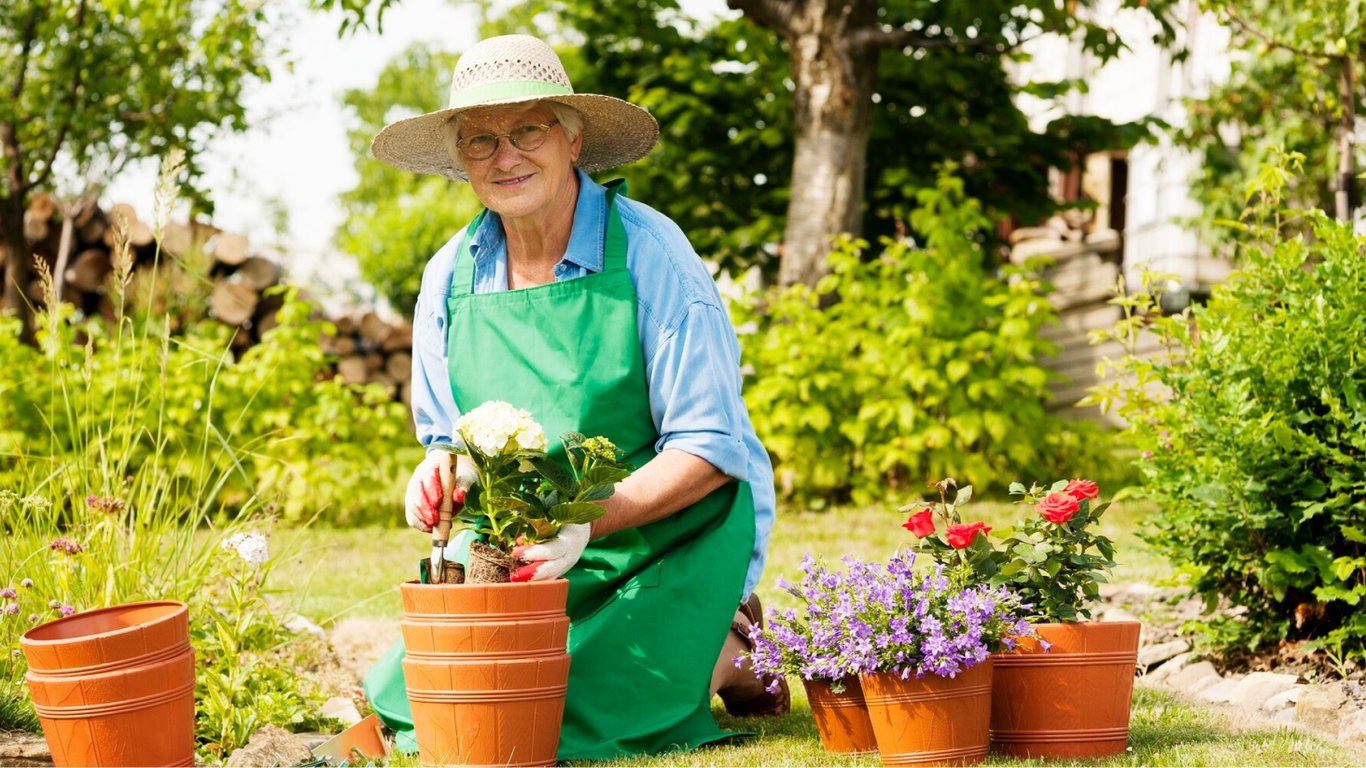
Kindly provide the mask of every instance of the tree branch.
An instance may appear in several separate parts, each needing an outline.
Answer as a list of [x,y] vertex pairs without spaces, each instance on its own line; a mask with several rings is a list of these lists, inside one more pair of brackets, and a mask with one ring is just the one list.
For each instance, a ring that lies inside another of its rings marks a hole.
[[22,194],[26,194],[34,188],[44,184],[51,176],[53,166],[70,130],[73,117],[79,110],[79,98],[83,83],[79,37],[84,31],[84,19],[88,0],[80,0],[75,19],[74,39],[69,48],[72,53],[71,69],[72,77],[69,109],[62,111],[62,121],[56,138],[51,147],[42,170],[22,188]]
[[1264,32],[1240,17],[1231,5],[1223,8],[1230,23],[1239,30],[1252,35],[1272,47],[1281,49],[1303,57],[1333,60],[1340,56],[1322,51],[1314,51],[1303,49],[1285,42],[1274,36]]
[[733,10],[738,10],[757,24],[775,31],[782,36],[794,31],[793,19],[795,12],[794,0],[727,0],[727,6]]

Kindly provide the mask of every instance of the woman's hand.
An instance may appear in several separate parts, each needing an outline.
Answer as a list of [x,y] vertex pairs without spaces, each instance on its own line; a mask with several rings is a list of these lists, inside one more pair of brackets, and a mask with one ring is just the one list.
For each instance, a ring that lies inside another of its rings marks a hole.
[[510,580],[514,582],[552,580],[563,575],[575,565],[585,550],[591,535],[590,523],[564,525],[557,537],[539,544],[517,547],[511,553],[514,560],[524,563],[514,569]]
[[[464,456],[458,458],[446,450],[434,450],[417,467],[410,478],[405,495],[405,516],[410,527],[429,534],[438,521],[439,506],[449,492],[457,513],[461,509],[466,492],[474,483],[476,476],[472,466]],[[455,467],[454,479],[451,472],[453,463]]]

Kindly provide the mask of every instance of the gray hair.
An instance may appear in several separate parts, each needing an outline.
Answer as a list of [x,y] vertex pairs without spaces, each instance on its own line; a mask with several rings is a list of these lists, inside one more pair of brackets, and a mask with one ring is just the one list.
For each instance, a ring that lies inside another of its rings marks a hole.
[[[528,107],[543,106],[549,109],[554,115],[569,141],[573,142],[582,130],[584,121],[580,111],[566,104],[549,100],[542,100],[524,105]],[[456,169],[463,172],[467,170],[464,165],[462,155],[457,145],[465,112],[459,112],[445,124],[444,139],[453,164]]]

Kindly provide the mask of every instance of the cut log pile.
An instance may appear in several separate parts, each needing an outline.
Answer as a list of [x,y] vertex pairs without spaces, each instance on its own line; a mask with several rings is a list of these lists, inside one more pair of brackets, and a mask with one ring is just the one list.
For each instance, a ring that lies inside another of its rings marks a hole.
[[[1094,346],[1089,339],[1091,330],[1110,328],[1123,317],[1122,308],[1108,302],[1117,295],[1123,260],[1122,236],[1114,229],[1098,228],[1090,231],[1070,226],[1062,217],[1055,217],[1043,226],[1019,228],[1010,233],[1011,262],[1022,265],[1032,258],[1049,257],[1053,262],[1041,272],[1042,279],[1054,287],[1048,298],[1057,312],[1058,323],[1041,328],[1040,335],[1054,342],[1058,349],[1054,356],[1044,359],[1044,364],[1065,378],[1049,386],[1055,398],[1050,407],[1060,413],[1099,418],[1095,408],[1082,413],[1073,407],[1094,386],[1103,382],[1096,367],[1104,360],[1119,360],[1127,353],[1120,343],[1110,340]],[[1134,352],[1141,356],[1155,355],[1162,347],[1156,335],[1141,333]],[[1104,420],[1120,423],[1111,413]]]
[[[140,219],[131,205],[115,204],[106,211],[93,204],[66,207],[72,213],[68,227],[59,202],[44,194],[34,196],[25,215],[25,233],[34,255],[46,264],[61,298],[87,317],[99,314],[112,320],[115,310],[110,300],[115,250],[121,238],[127,243],[134,266],[129,295],[138,295],[156,311],[168,313],[173,329],[208,316],[236,329],[232,345],[238,355],[260,340],[263,334],[276,325],[276,314],[284,302],[280,295],[266,290],[281,283],[284,274],[278,262],[253,251],[246,237],[197,222],[168,222],[161,234],[159,255],[153,225]],[[378,383],[388,388],[393,397],[409,405],[412,328],[406,321],[389,322],[370,310],[328,319],[336,326],[337,334],[320,340],[324,349],[336,356],[335,371],[351,384]],[[36,307],[43,304],[43,284],[35,275],[26,292]],[[160,284],[153,289],[148,278],[155,273]],[[61,247],[65,228],[68,246]],[[0,257],[0,277],[5,263]]]

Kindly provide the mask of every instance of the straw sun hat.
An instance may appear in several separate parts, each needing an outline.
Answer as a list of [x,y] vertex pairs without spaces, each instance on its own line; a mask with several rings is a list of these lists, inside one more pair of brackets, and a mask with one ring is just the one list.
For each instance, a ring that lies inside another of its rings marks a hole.
[[372,142],[371,153],[376,159],[404,169],[467,181],[467,174],[453,163],[445,140],[446,124],[463,111],[487,106],[523,104],[543,100],[569,105],[583,114],[582,149],[577,165],[589,173],[630,163],[646,155],[657,141],[658,122],[643,108],[616,98],[594,94],[576,94],[556,53],[543,41],[527,35],[507,35],[482,40],[460,57],[454,70],[448,108],[395,122],[382,129]]

